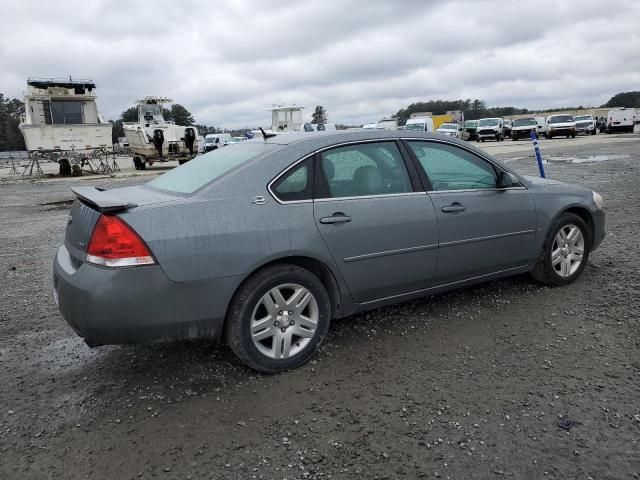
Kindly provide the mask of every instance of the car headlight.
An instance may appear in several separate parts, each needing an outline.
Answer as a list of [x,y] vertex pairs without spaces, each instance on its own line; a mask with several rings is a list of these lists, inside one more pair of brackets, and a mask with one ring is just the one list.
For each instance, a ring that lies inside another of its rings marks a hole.
[[592,193],[594,202],[596,205],[598,209],[602,209],[604,204],[604,200],[602,196],[594,191]]

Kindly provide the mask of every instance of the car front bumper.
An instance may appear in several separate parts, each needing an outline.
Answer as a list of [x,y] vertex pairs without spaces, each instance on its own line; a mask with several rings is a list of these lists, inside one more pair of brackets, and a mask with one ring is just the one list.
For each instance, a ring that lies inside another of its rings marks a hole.
[[79,264],[71,258],[66,247],[61,245],[54,260],[53,271],[54,293],[61,313],[70,326],[90,345],[143,343],[219,337],[223,328],[227,305],[240,282],[241,277],[229,277],[193,282],[173,282],[166,277],[160,266],[155,265],[126,268],[105,268],[86,263]]
[[592,211],[593,227],[593,235],[591,247],[591,251],[597,249],[606,236],[605,213],[602,209],[597,209]]
[[575,135],[576,133],[576,129],[571,127],[564,128],[562,127],[558,127],[560,128],[549,129],[549,134],[553,135],[554,136],[558,135],[562,136]]
[[524,130],[512,130],[511,133],[512,138],[530,138],[531,136],[531,131],[536,132],[536,130],[534,129],[528,129]]
[[483,139],[490,139],[488,138],[494,139],[498,137],[499,136],[499,132],[498,131],[490,130],[486,129],[488,130],[478,130],[477,133],[478,138]]

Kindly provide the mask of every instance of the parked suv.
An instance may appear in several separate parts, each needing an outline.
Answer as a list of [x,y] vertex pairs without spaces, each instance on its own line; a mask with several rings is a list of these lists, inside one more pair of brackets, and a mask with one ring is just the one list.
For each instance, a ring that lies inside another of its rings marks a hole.
[[494,139],[497,141],[504,141],[504,123],[502,118],[484,118],[479,120],[477,130],[477,142],[483,142],[487,139]]
[[574,120],[576,124],[576,133],[578,134],[582,133],[586,134],[595,135],[597,132],[596,123],[591,115],[583,115],[579,116],[575,116]]
[[562,114],[552,115],[547,117],[547,124],[548,128],[547,133],[547,138],[551,139],[555,136],[563,136],[575,138],[576,134],[576,124],[572,115]]

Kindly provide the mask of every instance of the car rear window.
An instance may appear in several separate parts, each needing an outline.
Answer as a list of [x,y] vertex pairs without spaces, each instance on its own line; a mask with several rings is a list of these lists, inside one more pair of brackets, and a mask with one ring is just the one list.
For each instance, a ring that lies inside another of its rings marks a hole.
[[234,168],[259,156],[267,153],[279,147],[278,145],[263,143],[239,143],[226,146],[195,158],[187,163],[164,174],[149,182],[147,185],[160,189],[183,194],[191,194]]

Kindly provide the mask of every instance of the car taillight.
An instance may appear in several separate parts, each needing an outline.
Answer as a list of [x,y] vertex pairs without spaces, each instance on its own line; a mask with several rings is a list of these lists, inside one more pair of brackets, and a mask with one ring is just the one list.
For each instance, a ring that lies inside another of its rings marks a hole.
[[131,227],[118,217],[102,214],[99,218],[93,230],[87,250],[87,262],[106,267],[120,267],[155,264],[155,261],[147,246]]

